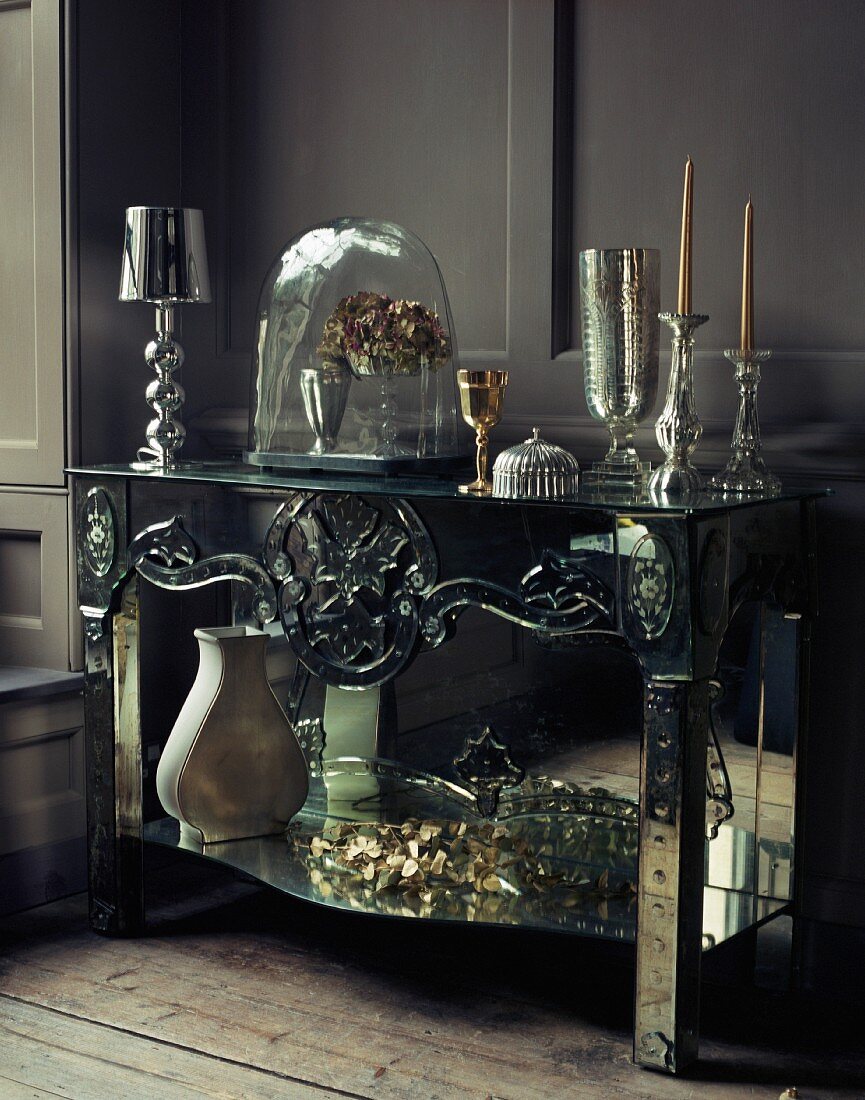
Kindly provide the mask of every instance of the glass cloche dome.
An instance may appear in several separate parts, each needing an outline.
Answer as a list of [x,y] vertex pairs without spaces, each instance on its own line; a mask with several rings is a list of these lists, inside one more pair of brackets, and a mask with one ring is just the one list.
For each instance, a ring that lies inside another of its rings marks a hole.
[[462,461],[457,435],[456,371],[459,366],[455,333],[443,278],[433,255],[416,235],[393,223],[346,217],[306,230],[283,248],[266,276],[259,301],[251,387],[248,462],[263,466],[320,467],[362,471],[437,470]]

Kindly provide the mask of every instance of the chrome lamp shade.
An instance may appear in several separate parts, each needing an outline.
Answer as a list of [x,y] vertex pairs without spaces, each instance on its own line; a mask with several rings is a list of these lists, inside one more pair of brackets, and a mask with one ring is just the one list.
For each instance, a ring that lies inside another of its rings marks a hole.
[[177,466],[176,453],[182,447],[186,434],[179,415],[185,396],[183,389],[172,377],[184,361],[183,349],[173,338],[174,306],[184,303],[211,302],[202,210],[198,209],[138,206],[127,209],[119,300],[140,301],[156,305],[156,336],[145,348],[145,359],[158,377],[147,387],[146,398],[155,415],[145,431],[148,445],[138,450],[139,464],[148,468],[170,469]]
[[159,305],[211,301],[211,296],[202,211],[197,209],[154,207],[131,207],[126,210],[126,228],[119,298],[123,301],[143,301]]

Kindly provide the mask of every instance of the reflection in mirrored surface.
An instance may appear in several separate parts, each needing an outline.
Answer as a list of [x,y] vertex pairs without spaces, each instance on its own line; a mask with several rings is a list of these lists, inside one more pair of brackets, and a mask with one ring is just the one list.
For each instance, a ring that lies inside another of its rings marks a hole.
[[[296,823],[297,844],[256,842],[206,853],[309,900],[374,913],[555,928],[632,941],[644,669],[615,633],[623,584],[633,596],[631,569],[651,561],[654,579],[684,552],[674,537],[678,521],[665,516],[660,526],[644,513],[624,516],[593,509],[464,500],[459,509],[432,493],[417,506],[434,540],[435,586],[466,589],[442,616],[450,615],[441,641],[419,628],[417,648],[395,678],[364,689],[322,682],[299,665],[279,625],[273,625],[270,660],[273,686],[299,732],[313,777],[310,799]],[[716,802],[725,797],[734,811],[708,820],[718,832],[706,845],[705,937],[710,946],[778,910],[790,897],[795,702],[782,705],[792,686],[781,678],[798,645],[796,620],[760,609],[756,602],[742,605],[728,632],[717,674],[724,691],[713,707],[717,771],[705,765]],[[381,872],[342,864],[329,848],[314,853],[311,843],[342,823],[364,828],[401,827],[408,820],[506,828],[497,839],[526,848],[489,889],[477,890],[471,880],[376,890]],[[208,496],[207,536],[209,554],[239,543],[254,557],[266,543],[265,562],[280,579],[309,557],[306,576],[326,613],[332,579],[315,580],[316,563],[329,562],[334,546],[299,522],[269,542],[277,509],[289,509],[301,494],[264,496],[256,491]],[[601,609],[586,635],[550,631],[549,617],[589,591]],[[468,781],[455,764],[487,728],[501,756],[490,760],[490,775]],[[163,519],[176,487],[147,485],[147,510],[140,482],[131,491],[144,520]],[[395,525],[405,523],[404,513],[388,513],[379,493],[368,497],[369,511]],[[409,561],[405,550],[398,569],[380,570],[386,596]],[[667,584],[675,599],[690,600],[682,573]],[[252,612],[241,592],[233,607],[239,622]],[[482,541],[460,537],[465,524],[484,532]],[[165,826],[156,824],[147,834],[174,843]],[[542,861],[546,889],[539,889],[540,874],[525,861]],[[643,637],[653,643],[655,630],[645,615]],[[488,809],[479,800],[498,785]],[[374,619],[377,605],[367,596],[365,605]],[[503,590],[513,602],[495,604]]]
[[[298,692],[295,662],[284,646],[275,645],[273,681],[280,699],[292,698],[295,721],[317,724],[321,740],[310,742],[314,765],[309,799],[285,840],[262,839],[207,847],[206,854],[300,897],[326,905],[385,915],[560,929],[629,943],[635,941],[635,901],[642,677],[633,657],[610,648],[557,646],[480,609],[468,609],[451,644],[424,652],[392,685],[393,697],[383,709],[380,694],[363,722],[354,709],[341,727],[330,689],[307,678]],[[789,886],[790,836],[791,792],[788,745],[763,726],[764,782],[757,786],[759,728],[748,671],[753,645],[762,646],[759,616],[744,616],[725,651],[726,694],[715,706],[716,731],[733,787],[734,815],[707,844],[707,885],[704,895],[704,947],[709,948],[783,908]],[[481,814],[475,793],[453,765],[466,741],[490,724],[527,776],[502,790],[494,818]],[[380,883],[389,852],[374,847],[407,824],[418,833],[424,823],[446,838],[448,858],[458,830],[464,829],[462,861],[430,873],[437,851],[418,847],[422,881]],[[373,868],[339,859],[338,845],[346,846],[362,835]],[[182,847],[171,820],[149,824],[147,838]],[[759,821],[759,850],[778,865],[755,893]],[[476,845],[477,872],[471,871],[465,844]],[[373,692],[339,692],[369,702]],[[388,757],[370,751],[387,745]],[[328,732],[338,733],[326,751]]]
[[790,900],[792,896],[793,825],[795,802],[795,762],[798,695],[798,684],[790,683],[798,640],[799,618],[787,617],[773,607],[745,604],[731,622],[721,653],[720,674],[725,693],[714,708],[715,724],[733,790],[734,817],[720,827],[718,838],[709,845],[708,883],[756,893],[761,896]]
[[[145,825],[144,839],[200,853],[299,898],[341,909],[406,918],[479,923],[564,931],[634,944],[636,936],[635,894],[625,871],[632,872],[636,838],[628,825],[606,822],[606,846],[599,844],[597,822],[589,817],[575,817],[563,825],[563,818],[545,814],[523,819],[506,831],[508,845],[527,846],[532,854],[528,860],[500,855],[493,887],[488,869],[482,880],[450,882],[435,876],[415,890],[385,884],[339,862],[330,849],[313,845],[316,838],[332,845],[344,819],[304,810],[293,824],[287,839],[268,837],[201,846],[180,836],[177,821],[167,818]],[[782,902],[707,886],[704,892],[703,949],[713,947],[783,908]],[[450,845],[464,823],[445,818],[414,818],[417,829],[430,825],[443,830]],[[476,856],[455,857],[458,874],[465,875]],[[467,842],[477,844],[488,838],[470,829]],[[492,865],[488,844],[480,858]],[[573,851],[587,855],[586,863],[573,859]],[[381,831],[399,830],[391,821]],[[569,858],[557,858],[556,853],[568,850]],[[357,824],[361,836],[369,823]],[[534,871],[543,865],[543,877]],[[610,852],[620,851],[620,860]]]
[[[206,847],[207,855],[306,900],[341,909],[438,921],[464,921],[562,930],[634,943],[640,703],[643,685],[634,659],[617,650],[551,648],[528,631],[477,609],[469,609],[451,646],[421,653],[415,667],[396,680],[385,738],[375,720],[366,734],[355,713],[326,753],[323,741],[310,745],[317,762],[307,803],[285,839],[266,838]],[[788,881],[777,874],[762,898],[756,897],[754,872],[758,819],[762,849],[789,866],[790,790],[784,779],[786,756],[776,735],[764,733],[763,760],[768,776],[758,793],[756,779],[758,754],[747,669],[755,632],[751,616],[726,648],[724,675],[730,690],[715,707],[715,726],[733,786],[734,816],[707,845],[707,888],[704,892],[703,946],[708,949],[783,908]],[[475,794],[452,765],[466,739],[490,722],[526,772],[526,779],[503,790],[493,821],[480,814]],[[424,824],[447,838],[447,860],[433,873],[437,853],[419,842],[417,863],[424,880],[405,882],[402,874],[382,882],[382,872],[400,870],[381,861],[407,852],[376,850],[383,835],[404,838],[406,824],[418,834]],[[300,722],[318,722],[327,712],[327,688],[310,680],[294,701]],[[295,661],[277,646],[272,661],[277,692],[284,699],[295,679]],[[182,847],[172,821],[147,825],[147,837]],[[387,742],[394,759],[347,753]],[[339,859],[339,845],[355,852],[354,861]],[[459,838],[463,851],[451,859],[450,848]]]

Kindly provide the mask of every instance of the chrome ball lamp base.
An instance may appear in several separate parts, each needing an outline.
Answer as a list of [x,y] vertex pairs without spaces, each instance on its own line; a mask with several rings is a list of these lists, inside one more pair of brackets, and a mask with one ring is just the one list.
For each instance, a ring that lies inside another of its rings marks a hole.
[[665,462],[654,471],[649,480],[649,492],[654,495],[681,496],[701,491],[704,487],[703,477],[689,459],[702,434],[702,426],[697,415],[693,389],[693,366],[694,330],[709,320],[708,315],[661,313],[659,318],[672,328],[672,364],[664,409],[656,422],[656,438],[666,457]]
[[760,364],[771,356],[770,350],[728,349],[723,354],[735,365],[735,378],[739,392],[739,401],[731,448],[731,457],[724,469],[710,479],[709,486],[712,490],[728,493],[755,494],[776,494],[781,488],[780,480],[768,470],[760,454],[762,447],[757,409],[757,389],[760,379]]
[[156,415],[149,423],[146,430],[147,447],[138,448],[137,462],[132,465],[138,469],[175,469],[179,464],[174,457],[185,441],[186,431],[178,415],[186,396],[182,386],[174,380],[173,374],[184,362],[184,350],[173,338],[173,308],[160,306],[156,310],[156,337],[147,344],[145,351],[146,362],[156,373],[157,377],[147,386],[146,399]]

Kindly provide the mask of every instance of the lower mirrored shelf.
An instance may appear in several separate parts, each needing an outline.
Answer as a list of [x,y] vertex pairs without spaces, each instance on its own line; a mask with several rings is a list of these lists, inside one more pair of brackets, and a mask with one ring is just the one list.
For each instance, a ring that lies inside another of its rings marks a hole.
[[[637,822],[579,814],[533,813],[503,822],[467,821],[435,815],[432,803],[423,806],[423,817],[403,814],[360,813],[356,789],[349,801],[329,800],[325,809],[312,798],[285,835],[203,844],[185,834],[171,817],[145,825],[144,840],[191,852],[237,870],[294,897],[339,909],[389,917],[477,923],[558,931],[626,943],[636,942]],[[708,949],[779,913],[787,905],[783,900],[757,897],[747,892],[707,885],[704,891],[703,948]]]

